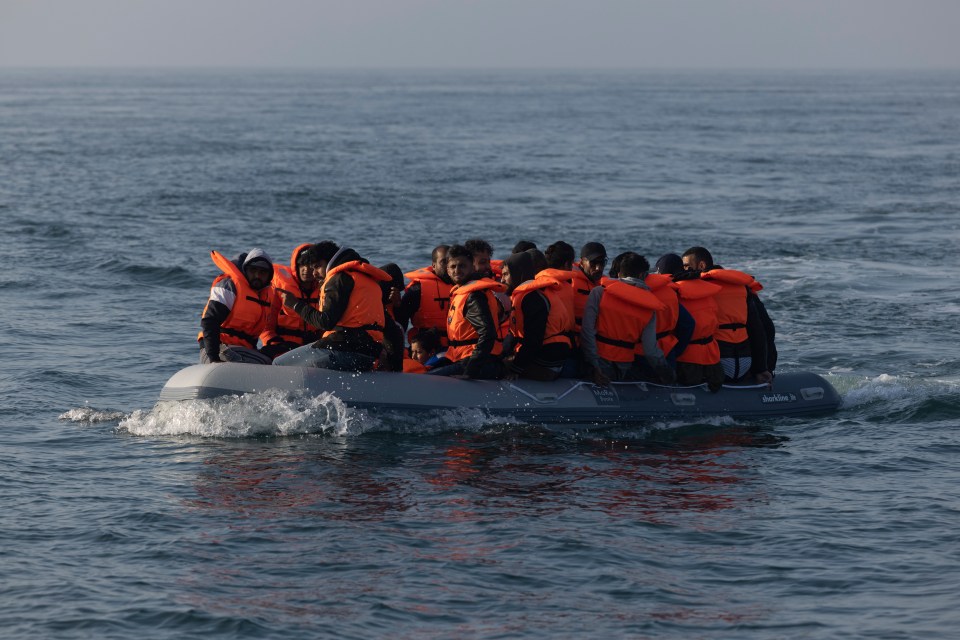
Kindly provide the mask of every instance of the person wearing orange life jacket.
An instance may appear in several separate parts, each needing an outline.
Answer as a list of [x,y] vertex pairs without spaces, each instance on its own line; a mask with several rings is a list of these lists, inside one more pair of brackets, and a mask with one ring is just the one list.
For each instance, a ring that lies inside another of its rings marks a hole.
[[643,345],[643,357],[647,365],[662,383],[674,383],[675,375],[657,344],[656,333],[656,314],[665,307],[649,290],[643,282],[650,265],[643,256],[631,252],[622,259],[619,279],[592,290],[585,307],[581,332],[581,348],[592,379],[597,384],[605,385],[612,381],[642,380],[647,374],[635,363],[635,349],[638,342]]
[[265,331],[260,337],[263,346],[261,351],[275,357],[292,349],[320,338],[321,333],[309,325],[289,307],[284,307],[280,299],[280,291],[286,291],[298,298],[306,300],[314,306],[318,306],[320,283],[314,274],[318,269],[317,250],[312,250],[315,245],[305,243],[297,246],[292,252],[290,266],[275,265],[272,285],[276,292],[279,311],[275,331]]
[[438,332],[433,328],[419,330],[410,340],[410,358],[404,358],[402,370],[406,373],[425,373],[436,366],[442,356],[440,352],[441,345]]
[[450,294],[453,284],[446,272],[446,255],[449,245],[438,245],[432,252],[432,265],[403,274],[412,281],[403,291],[395,319],[406,329],[409,324],[408,338],[412,337],[418,330],[433,328],[437,330],[445,342],[447,313],[449,309]]
[[271,358],[257,349],[258,336],[263,332],[274,330],[278,311],[271,282],[274,268],[271,258],[261,249],[255,248],[231,261],[216,251],[211,251],[211,259],[224,272],[214,280],[201,319],[201,330],[197,338],[200,345],[200,363],[205,364],[227,361],[260,364],[270,364]]
[[572,348],[570,356],[565,363],[560,376],[564,378],[578,378],[582,376],[585,368],[583,363],[579,346],[580,326],[577,320],[577,288],[574,281],[576,275],[572,268],[576,255],[574,248],[569,244],[563,241],[557,241],[547,247],[544,253],[546,268],[541,270],[536,274],[537,278],[551,278],[559,281],[567,288],[566,292],[561,292],[563,301],[575,319],[575,324],[570,336]]
[[338,249],[323,266],[318,274],[323,280],[320,296],[319,310],[285,293],[281,294],[283,305],[292,307],[308,324],[324,331],[323,336],[312,344],[302,346],[280,356],[274,361],[274,365],[315,367],[347,371],[370,371],[383,350],[385,315],[380,282],[391,281],[390,276],[372,265],[352,249],[344,247]]
[[473,254],[463,245],[452,245],[447,254],[447,273],[456,285],[451,291],[451,304],[448,316],[447,335],[448,345],[445,357],[428,375],[462,376],[480,379],[494,379],[500,377],[501,364],[498,357],[504,347],[500,331],[499,304],[494,296],[494,291],[502,291],[506,288],[500,283],[475,272]]
[[704,247],[695,246],[685,251],[682,257],[685,270],[696,272],[701,279],[719,285],[722,289],[716,296],[719,326],[715,336],[719,345],[721,361],[728,381],[742,381],[751,376],[757,383],[767,384],[772,381],[777,359],[774,325],[756,293],[763,288],[752,276],[743,272],[724,268],[714,264],[712,256]]
[[657,274],[672,277],[680,295],[680,305],[692,319],[692,328],[687,342],[677,355],[675,367],[678,383],[685,385],[707,384],[709,391],[716,392],[722,388],[725,377],[720,361],[720,351],[715,336],[719,323],[717,315],[718,309],[715,297],[721,290],[720,286],[700,279],[697,273],[684,270],[682,259],[679,255],[670,253],[663,256],[657,261],[655,269]]
[[569,358],[571,349],[570,334],[574,328],[572,309],[566,305],[562,295],[570,290],[559,281],[546,277],[534,278],[533,255],[527,251],[513,254],[503,261],[502,281],[512,299],[512,310],[510,335],[504,351],[511,352],[504,360],[507,367],[506,379],[525,378],[546,381],[555,380],[560,374],[565,361]]
[[[678,289],[674,284],[671,276],[656,272],[647,274],[644,281],[648,288],[666,306],[665,310],[657,314],[657,335],[658,345],[665,356],[669,366],[674,369],[678,355],[685,349],[694,330],[695,323],[693,318],[680,302]],[[626,252],[615,256],[610,265],[609,274],[610,279],[619,278],[620,263],[630,252]],[[643,355],[643,346],[638,344],[636,352],[639,357]],[[678,261],[681,257],[675,256]]]
[[587,242],[581,249],[579,262],[571,268],[574,274],[573,285],[575,296],[575,320],[579,331],[582,324],[584,309],[587,303],[587,299],[593,289],[601,285],[604,269],[607,263],[607,256],[605,246],[598,242]]
[[404,342],[405,338],[403,328],[396,320],[397,309],[401,300],[401,294],[404,289],[404,276],[402,270],[394,263],[389,263],[380,267],[381,270],[389,275],[391,280],[380,283],[385,315],[384,338],[384,352],[378,360],[375,368],[380,371],[402,371],[405,352]]
[[[482,239],[475,238],[465,241],[464,246],[474,255],[474,270],[484,277],[488,277],[499,282],[502,275],[502,260],[492,260],[494,250],[490,243]],[[501,335],[505,335],[509,330],[509,320],[511,309],[510,297],[502,290],[495,290],[493,293],[499,304],[498,318],[501,325]]]

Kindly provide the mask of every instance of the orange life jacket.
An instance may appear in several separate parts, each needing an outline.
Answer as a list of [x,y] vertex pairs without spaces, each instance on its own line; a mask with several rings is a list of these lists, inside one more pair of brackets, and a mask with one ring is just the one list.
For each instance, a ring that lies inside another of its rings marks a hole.
[[[679,295],[678,290],[670,275],[662,274],[648,274],[644,281],[653,295],[664,304],[665,308],[657,313],[656,326],[658,346],[666,357],[676,345],[678,340],[675,334],[676,327],[679,316]],[[643,355],[642,344],[638,343],[636,354]]]
[[[346,310],[338,322],[336,329],[324,332],[323,337],[327,337],[339,328],[353,328],[365,330],[374,341],[382,344],[384,339],[385,313],[379,282],[385,282],[393,279],[390,275],[378,268],[359,260],[342,263],[326,273],[326,280],[341,272],[349,273],[354,282]],[[321,287],[320,300],[320,309],[324,306],[325,290]]]
[[[275,292],[271,284],[256,292],[250,286],[241,268],[217,251],[210,251],[214,264],[224,272],[213,281],[213,287],[226,278],[230,278],[236,287],[236,297],[232,309],[220,328],[220,339],[222,344],[256,348],[258,337],[262,332],[272,330],[275,326],[277,309],[275,305]],[[203,336],[202,330],[198,335],[198,340],[202,340]]]
[[694,331],[685,350],[677,357],[676,361],[704,365],[713,365],[720,362],[719,346],[715,339],[718,323],[718,307],[715,297],[723,289],[720,285],[700,280],[682,280],[677,283],[682,303],[695,321]]
[[571,346],[576,347],[579,345],[579,327],[576,321],[576,305],[575,298],[576,296],[573,285],[574,271],[549,268],[541,271],[536,274],[535,279],[551,279],[560,282],[562,286],[556,293],[558,300],[567,308],[569,316],[574,321],[569,334]]
[[451,304],[447,318],[447,329],[448,345],[445,357],[453,363],[472,355],[475,346],[478,342],[479,337],[475,329],[465,317],[463,312],[468,296],[475,291],[482,291],[485,296],[490,312],[496,334],[495,342],[491,354],[498,355],[503,351],[502,334],[498,318],[499,306],[493,291],[505,291],[505,286],[500,283],[488,278],[483,278],[468,283],[462,286],[454,286],[451,292]]
[[513,312],[511,316],[511,323],[510,332],[522,343],[525,326],[522,309],[522,300],[531,292],[540,291],[545,295],[548,305],[548,314],[542,345],[559,342],[571,345],[570,336],[576,326],[571,310],[563,299],[564,294],[570,292],[569,287],[554,279],[538,277],[517,287],[511,294]]
[[411,327],[407,337],[411,337],[420,329],[436,328],[441,336],[445,338],[447,317],[450,301],[450,292],[453,285],[443,281],[439,276],[435,274],[432,267],[426,267],[404,274],[411,282],[407,289],[415,283],[419,283],[421,291],[419,307],[411,318]]
[[597,318],[596,331],[597,350],[599,357],[612,362],[632,362],[635,357],[635,349],[640,340],[643,329],[651,319],[654,312],[661,312],[665,305],[649,291],[616,279],[606,286],[600,300]]
[[275,331],[266,331],[261,336],[261,341],[265,344],[279,340],[298,345],[304,344],[316,331],[307,323],[291,308],[282,305],[280,298],[280,291],[285,291],[298,298],[307,300],[309,304],[315,308],[319,308],[319,299],[320,283],[316,284],[313,290],[308,294],[303,291],[298,275],[298,271],[296,262],[300,253],[310,247],[311,243],[304,243],[294,249],[291,256],[291,263],[289,268],[283,265],[275,265],[272,287],[277,291],[277,305],[280,310],[278,316]]
[[425,366],[418,361],[408,357],[403,358],[403,373],[411,373],[420,374],[425,373],[429,370]]
[[577,330],[581,328],[583,314],[589,294],[595,286],[602,286],[592,282],[582,270],[580,267],[575,265],[572,271],[572,288],[574,292],[574,313]]
[[747,315],[747,299],[748,291],[756,292],[762,289],[762,285],[750,275],[740,271],[728,269],[715,269],[701,273],[701,279],[720,285],[722,289],[716,296],[718,307],[718,330],[714,337],[719,341],[737,344],[746,341],[748,337],[746,329]]

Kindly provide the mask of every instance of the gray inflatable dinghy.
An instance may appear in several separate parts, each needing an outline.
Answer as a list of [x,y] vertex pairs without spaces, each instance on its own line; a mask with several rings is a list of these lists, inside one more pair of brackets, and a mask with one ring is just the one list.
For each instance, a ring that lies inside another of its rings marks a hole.
[[702,416],[729,416],[741,418],[794,417],[829,413],[839,408],[841,400],[835,389],[821,376],[807,372],[780,373],[771,385],[755,386],[726,385],[719,393],[710,393],[705,386],[687,387],[657,385],[649,383],[616,383],[608,387],[600,387],[581,380],[565,379],[549,382],[523,380],[480,381],[401,373],[376,372],[359,374],[312,368],[225,363],[190,366],[173,375],[161,391],[159,402],[205,399],[275,390],[313,395],[330,392],[348,406],[373,411],[417,412],[480,408],[494,415],[508,416],[533,423],[593,426],[635,423],[652,419],[688,418]]

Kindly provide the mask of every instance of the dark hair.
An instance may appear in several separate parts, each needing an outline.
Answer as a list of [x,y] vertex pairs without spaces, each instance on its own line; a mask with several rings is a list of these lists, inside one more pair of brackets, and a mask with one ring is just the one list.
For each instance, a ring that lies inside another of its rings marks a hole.
[[463,245],[455,244],[450,246],[447,252],[447,257],[448,261],[453,258],[466,257],[471,263],[473,260],[473,252],[467,247]]
[[538,249],[535,243],[531,241],[525,240],[521,240],[513,247],[512,252],[514,254],[518,253],[532,249]]
[[547,268],[548,268],[546,259],[542,251],[535,248],[531,248],[524,251],[529,254],[530,254],[533,262],[534,275]]
[[425,351],[430,353],[434,353],[438,351],[440,347],[440,338],[439,333],[436,328],[425,328],[417,331],[410,339],[411,346],[416,342],[420,342]]
[[431,254],[431,261],[436,262],[438,258],[438,255],[442,252],[446,253],[449,249],[449,245],[442,244],[435,247]]
[[471,252],[471,259],[472,259],[473,254],[482,253],[493,255],[493,247],[483,239],[468,239],[463,245]]
[[394,263],[388,263],[379,267],[379,268],[386,273],[391,276],[391,280],[383,283],[389,288],[398,288],[402,289],[404,286],[404,275],[399,266]]
[[309,253],[309,256],[304,256],[304,259],[307,260],[307,264],[315,264],[321,262],[329,262],[332,257],[340,250],[339,246],[330,240],[325,240],[313,245],[302,253]]
[[684,271],[682,260],[680,256],[674,253],[667,253],[660,257],[654,267],[657,273],[674,276]]
[[309,259],[310,255],[309,251],[313,245],[308,245],[301,249],[296,255],[295,263],[298,268],[301,267],[312,264]]
[[637,278],[648,272],[650,267],[648,260],[643,256],[634,252],[627,252],[618,256],[622,258],[619,267],[619,277],[628,277]]
[[714,266],[712,255],[707,249],[701,246],[695,246],[688,249],[683,253],[683,257],[693,256],[695,262],[698,263],[703,261],[708,269]]
[[567,264],[572,264],[576,257],[574,248],[569,244],[563,241],[558,241],[548,246],[544,254],[547,262],[548,268],[563,269]]
[[624,252],[614,257],[609,268],[609,278],[619,278],[620,270],[622,262],[625,256],[632,252]]

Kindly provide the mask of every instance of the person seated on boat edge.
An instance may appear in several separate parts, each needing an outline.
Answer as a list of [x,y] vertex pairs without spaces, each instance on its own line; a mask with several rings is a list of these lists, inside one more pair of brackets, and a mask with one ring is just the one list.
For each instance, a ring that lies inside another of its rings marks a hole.
[[[675,371],[677,358],[687,347],[695,329],[695,320],[682,303],[679,288],[673,281],[672,274],[648,273],[644,278],[644,282],[650,291],[665,305],[665,309],[657,314],[657,337],[658,345],[665,356],[668,366]],[[639,357],[643,355],[642,345],[638,344],[636,352]],[[645,269],[649,270],[649,263]]]
[[536,273],[536,278],[551,278],[559,281],[568,288],[568,292],[562,292],[562,298],[575,319],[575,324],[570,336],[572,349],[570,356],[564,364],[560,378],[577,378],[581,377],[585,368],[583,364],[579,346],[579,336],[580,328],[576,318],[576,286],[574,281],[575,275],[573,267],[576,256],[574,248],[569,244],[561,240],[549,245],[544,253],[547,267]]
[[[656,333],[656,313],[665,306],[649,290],[643,281],[650,264],[637,253],[630,253],[621,260],[620,279],[610,281],[607,285],[595,288],[590,293],[585,307],[581,332],[581,345],[591,380],[596,384],[605,385],[612,381],[628,381],[649,379],[648,371],[652,371],[661,383],[674,383],[675,375],[657,344]],[[635,360],[635,347],[638,342],[643,344],[645,365],[642,369]]]
[[315,274],[319,270],[317,245],[303,243],[294,248],[291,255],[290,266],[274,265],[274,273],[272,283],[276,298],[275,306],[279,309],[275,331],[262,332],[260,339],[263,346],[260,350],[272,358],[304,344],[319,340],[320,334],[291,309],[283,306],[280,297],[280,290],[287,291],[298,298],[306,300],[314,306],[318,306],[320,283]]
[[598,242],[588,242],[581,248],[579,262],[572,267],[573,275],[573,286],[575,294],[575,318],[578,329],[582,326],[583,311],[590,293],[594,288],[601,286],[604,270],[607,263],[607,256],[605,246]]
[[727,269],[715,264],[711,253],[704,247],[694,246],[684,252],[682,258],[685,270],[697,273],[701,279],[719,285],[722,289],[716,296],[719,326],[715,337],[719,345],[721,361],[727,380],[731,382],[753,380],[760,384],[767,384],[772,381],[777,359],[774,325],[757,293],[764,287],[751,275],[737,270]]
[[407,373],[425,373],[436,366],[442,359],[440,336],[436,329],[420,329],[410,340],[410,356],[403,360],[403,371]]
[[510,335],[505,338],[504,352],[509,354],[503,359],[507,370],[504,378],[509,379],[523,378],[545,381],[552,381],[559,377],[564,363],[570,357],[571,345],[569,336],[575,326],[571,308],[566,305],[562,297],[570,289],[553,278],[533,278],[536,273],[531,253],[526,251],[512,255],[504,260],[501,279],[512,299],[512,309]]
[[211,258],[223,273],[214,279],[200,322],[201,330],[197,337],[200,347],[200,363],[236,362],[256,364],[270,364],[271,357],[257,349],[257,339],[263,332],[274,332],[279,311],[271,282],[274,271],[273,261],[261,248],[255,248],[230,260],[216,251],[211,251]]
[[404,275],[399,266],[394,263],[389,263],[379,268],[391,277],[390,281],[380,283],[385,316],[384,335],[384,351],[375,364],[375,369],[379,371],[402,371],[405,352],[405,339],[404,332],[400,324],[395,320],[396,308],[399,304],[404,285]]
[[448,245],[438,245],[431,253],[432,265],[403,274],[411,280],[402,295],[396,318],[405,330],[410,327],[407,333],[408,340],[419,330],[433,328],[437,330],[445,345],[447,313],[449,309],[450,294],[453,284],[447,273],[446,260]]
[[698,273],[684,270],[680,255],[670,253],[663,256],[656,263],[655,270],[657,274],[671,276],[678,289],[682,306],[693,319],[693,331],[684,349],[678,353],[675,367],[678,385],[693,385],[706,384],[710,392],[718,392],[722,387],[725,377],[720,361],[720,350],[714,336],[719,323],[717,317],[718,307],[714,297],[721,291],[720,286],[700,279]]
[[[657,314],[657,332],[658,346],[665,355],[668,366],[674,369],[678,355],[686,348],[694,329],[694,319],[679,302],[679,291],[673,282],[672,276],[658,273],[648,273],[645,277],[644,282],[654,295],[664,303],[665,310]],[[611,262],[609,270],[609,279],[618,279],[620,274],[620,265],[625,256],[634,252],[625,252],[616,256]],[[643,346],[638,343],[635,354],[639,357],[643,357]],[[605,278],[601,281],[606,284],[609,280]],[[641,367],[645,361],[641,360]]]
[[428,375],[461,376],[480,379],[495,379],[501,376],[501,364],[498,357],[502,351],[503,344],[498,315],[500,306],[492,292],[506,290],[502,284],[475,271],[473,255],[464,245],[452,245],[447,254],[447,272],[455,284],[451,292],[451,305],[448,313],[447,336],[448,347],[444,359]]
[[[482,239],[476,238],[465,241],[464,246],[474,255],[474,268],[477,273],[499,282],[502,275],[502,260],[492,260],[494,250],[490,243]],[[498,318],[500,323],[500,335],[505,336],[509,330],[511,306],[510,297],[502,290],[497,290],[493,292],[499,304]]]
[[390,275],[371,265],[352,249],[343,246],[330,258],[319,274],[323,279],[318,310],[286,293],[281,294],[283,305],[292,307],[307,323],[324,331],[322,337],[317,342],[299,347],[276,358],[273,365],[314,367],[346,371],[370,371],[383,350],[385,314],[379,282],[390,282]]

